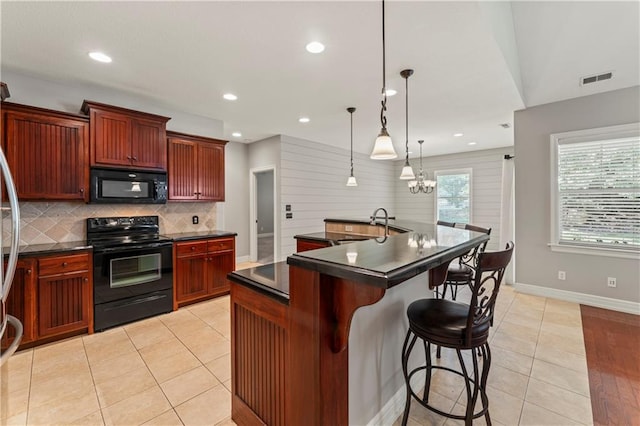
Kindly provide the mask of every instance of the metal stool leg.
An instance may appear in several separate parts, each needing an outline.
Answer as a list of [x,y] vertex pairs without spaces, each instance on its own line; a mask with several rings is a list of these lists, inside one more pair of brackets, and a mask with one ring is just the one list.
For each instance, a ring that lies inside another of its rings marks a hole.
[[406,399],[402,422],[402,426],[406,426],[408,419],[411,404],[412,392],[410,381],[408,374],[408,361],[410,354],[417,339],[417,336],[414,334],[410,344],[409,342],[410,338],[412,334],[413,334],[411,330],[408,330],[403,346],[402,353],[402,364],[403,374],[405,378],[406,390]]

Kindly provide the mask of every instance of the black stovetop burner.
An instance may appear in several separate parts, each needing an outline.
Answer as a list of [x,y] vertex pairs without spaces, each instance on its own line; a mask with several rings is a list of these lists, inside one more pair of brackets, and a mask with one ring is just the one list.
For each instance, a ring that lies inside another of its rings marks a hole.
[[87,244],[93,245],[95,249],[124,247],[132,245],[153,245],[157,243],[168,243],[172,240],[159,234],[159,223],[158,216],[139,216],[129,217],[114,217],[92,218],[87,218]]

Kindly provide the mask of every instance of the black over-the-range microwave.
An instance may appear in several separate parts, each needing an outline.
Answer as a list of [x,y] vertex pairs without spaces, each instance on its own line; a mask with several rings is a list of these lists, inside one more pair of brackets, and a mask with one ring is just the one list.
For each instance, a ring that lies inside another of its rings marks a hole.
[[167,202],[167,176],[166,172],[158,172],[111,169],[91,168],[90,175],[91,184],[90,197],[90,203],[118,203],[141,204],[163,204]]

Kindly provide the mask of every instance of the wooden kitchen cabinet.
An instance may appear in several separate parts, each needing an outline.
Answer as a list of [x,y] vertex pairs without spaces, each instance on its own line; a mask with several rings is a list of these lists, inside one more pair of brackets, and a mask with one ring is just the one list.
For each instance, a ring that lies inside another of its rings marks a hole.
[[144,170],[158,170],[165,171],[167,167],[167,156],[166,123],[170,118],[84,100],[81,110],[90,117],[90,125],[91,166],[106,167],[129,168]]
[[[31,258],[18,259],[11,289],[6,302],[6,307],[7,313],[19,319],[23,326],[23,335],[21,346],[26,346],[35,340],[36,336],[35,295],[36,289],[36,260]],[[1,347],[5,348],[9,346],[15,336],[15,331],[13,327],[9,327],[6,333],[2,336]]]
[[192,303],[215,297],[229,292],[230,288],[227,278],[227,274],[235,269],[235,239],[231,237],[220,238],[174,243],[174,309]]
[[93,332],[93,295],[91,262],[89,253],[58,255],[39,258],[38,263],[39,272],[38,276],[37,291],[38,339],[80,331]]
[[313,240],[297,239],[296,244],[297,242],[297,252],[300,252],[322,248],[328,247],[331,245],[327,242]]
[[8,163],[14,179],[19,199],[24,200],[80,200],[88,202],[89,198],[89,120],[85,117],[40,108],[8,103],[2,103],[2,118],[3,142]]
[[225,173],[224,152],[226,141],[190,135],[174,132],[167,132],[169,150],[168,155],[169,167],[168,174],[169,200],[184,201],[225,201]]

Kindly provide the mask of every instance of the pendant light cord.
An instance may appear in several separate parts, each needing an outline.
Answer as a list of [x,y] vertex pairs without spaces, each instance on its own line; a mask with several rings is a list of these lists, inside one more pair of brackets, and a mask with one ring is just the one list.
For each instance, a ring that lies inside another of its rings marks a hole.
[[353,110],[356,110],[354,109],[350,111],[350,116],[351,140],[351,149],[350,147],[351,153],[351,160],[350,158],[351,163],[350,176],[353,176]]
[[382,0],[382,24],[383,64],[382,71],[383,69],[383,81],[382,94],[383,98],[381,102],[382,106],[380,115],[382,128],[386,130],[386,126],[387,122],[386,118],[384,114],[386,111],[386,103],[387,99],[386,90],[386,62],[385,39],[385,2],[386,1]]
[[405,119],[405,125],[406,147],[406,163],[404,164],[408,165],[409,163],[408,141],[408,78],[410,75],[405,78],[405,112],[406,110]]

